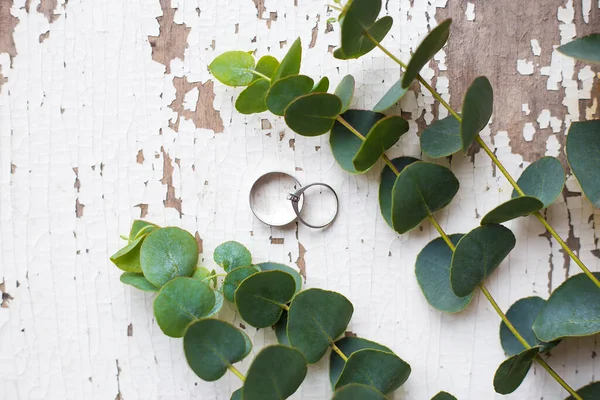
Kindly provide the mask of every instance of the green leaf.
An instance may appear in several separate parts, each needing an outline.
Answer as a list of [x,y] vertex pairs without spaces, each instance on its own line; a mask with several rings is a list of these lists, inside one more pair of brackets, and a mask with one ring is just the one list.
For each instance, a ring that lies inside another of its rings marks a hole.
[[250,53],[242,51],[230,51],[222,54],[215,58],[209,66],[209,69],[215,78],[225,85],[232,86],[247,86],[252,82],[255,76],[252,71],[255,66],[255,62],[254,58]]
[[251,254],[247,248],[238,242],[232,241],[231,241],[220,244],[215,250],[213,256],[215,262],[227,272],[229,272],[234,269],[243,266],[250,266],[252,263],[252,259]]
[[[389,16],[385,16],[378,20],[366,31],[373,39],[372,41],[367,35],[362,36],[358,43],[360,47],[356,53],[349,55],[346,53],[344,48],[340,48],[333,52],[335,58],[340,60],[357,59],[368,53],[376,47],[376,43],[381,42],[387,35],[393,25],[393,18]],[[342,27],[343,29],[343,22]]]
[[311,92],[321,92],[325,93],[328,91],[330,83],[329,78],[325,76],[326,77],[322,77],[320,81],[312,88]]
[[405,233],[415,228],[430,215],[448,205],[456,194],[459,188],[459,182],[450,169],[439,165],[419,161],[411,164],[404,169],[397,178],[393,188],[392,201],[392,221],[394,229],[401,234]]
[[539,352],[539,348],[533,347],[509,358],[502,363],[497,370],[494,377],[494,387],[496,392],[504,395],[512,393],[520,386],[530,369],[535,358]]
[[467,91],[464,99],[462,113],[462,121],[460,129],[460,133],[462,145],[462,149],[466,152],[478,135],[487,125],[491,117],[493,110],[493,90],[489,80],[482,76],[475,79]]
[[[349,357],[357,351],[367,349],[379,350],[384,352],[393,353],[393,351],[387,347],[372,341],[357,337],[345,337],[335,342],[335,345],[340,349],[342,353]],[[330,354],[330,366],[329,370],[330,380],[332,387],[335,387],[345,365],[344,361],[336,352],[332,351]]]
[[195,279],[198,279],[205,282],[206,283],[212,282],[214,288],[215,286],[216,289],[217,283],[217,279],[216,272],[215,270],[209,271],[207,268],[203,267],[197,267],[192,274],[191,277]]
[[[364,142],[338,121],[336,121],[330,135],[330,145],[334,156],[339,165],[345,170],[354,174],[360,173],[354,166],[353,161],[363,143]],[[384,114],[363,110],[347,110],[341,117],[351,126],[359,132],[362,136],[366,137],[373,126],[379,121],[386,117]]]
[[408,90],[402,87],[402,82],[403,81],[399,80],[388,90],[381,100],[377,103],[373,109],[373,111],[378,112],[383,112],[387,110],[399,102],[401,98],[405,95]]
[[[545,306],[537,316],[533,328],[536,335],[539,339],[547,342],[566,337],[578,337],[594,335],[600,332],[600,289],[584,274],[578,274],[568,279],[551,294]],[[594,273],[595,278],[600,278],[600,273]]]
[[[594,382],[576,391],[581,396],[583,400],[599,400],[598,394],[600,393],[600,382]],[[571,396],[570,396],[564,400],[576,400]]]
[[477,228],[468,233],[461,239],[456,247],[452,260],[450,275],[451,286],[455,294],[460,297],[470,295],[486,278],[490,276],[514,247],[516,243],[515,235],[507,228],[501,225],[488,224]]
[[218,290],[214,290],[213,288],[213,292],[215,296],[215,302],[214,306],[210,312],[205,316],[206,318],[211,317],[212,317],[218,313],[221,309],[223,305],[224,301],[224,295]]
[[353,164],[357,171],[364,172],[371,168],[388,149],[392,147],[409,128],[408,122],[404,119],[398,116],[388,116],[378,121],[371,129],[362,143],[357,153],[353,159]]
[[299,97],[310,93],[314,83],[313,79],[307,76],[301,75],[293,75],[276,81],[271,87],[266,98],[266,104],[269,110],[274,114],[279,116],[283,116],[286,109],[290,103]]
[[138,273],[142,272],[140,261],[140,250],[143,242],[147,235],[143,235],[131,242],[111,256],[110,259],[118,268],[126,272]]
[[153,285],[146,279],[142,273],[124,272],[120,277],[120,281],[125,284],[131,285],[132,286],[143,291],[150,292],[157,292],[159,289]]
[[210,318],[196,321],[189,325],[185,333],[183,340],[184,352],[189,365],[196,375],[206,381],[215,381],[222,377],[231,365],[242,360],[247,353],[247,337],[243,332],[226,322]]
[[[558,344],[558,342],[547,343],[538,339],[534,332],[532,327],[536,318],[539,313],[546,305],[546,300],[535,296],[521,299],[514,303],[507,312],[506,316],[520,334],[531,347],[538,347],[541,353],[547,352]],[[500,323],[500,340],[503,348],[508,357],[521,353],[525,348],[517,339],[508,328],[504,322]]]
[[[272,78],[275,72],[279,66],[279,61],[275,57],[268,55],[264,55],[266,56],[261,57],[256,65],[255,70],[260,73],[270,78]],[[254,75],[253,81],[257,80],[262,79],[259,75]]]
[[141,247],[140,254],[140,264],[145,277],[156,287],[161,287],[169,281],[177,277],[184,276],[191,276],[197,264],[199,252],[197,243],[194,237],[188,232],[176,227],[167,227],[158,229],[149,234],[144,241]]
[[582,122],[573,122],[569,130],[566,147],[568,162],[584,193],[594,207],[600,208],[600,174],[597,172],[600,171],[600,120],[594,120]]
[[160,227],[157,225],[146,221],[140,220],[134,220],[130,231],[129,238],[130,241],[134,241],[140,233],[143,234],[148,234],[154,230],[158,229]]
[[355,78],[351,75],[345,75],[340,82],[335,90],[335,94],[341,99],[342,103],[342,108],[340,113],[345,113],[349,108],[354,94],[355,86]]
[[566,55],[577,59],[592,63],[600,63],[600,33],[596,33],[582,37],[564,45],[558,47],[557,50]]
[[498,206],[485,215],[481,221],[481,225],[490,224],[499,224],[520,217],[529,215],[543,208],[544,204],[537,198],[529,196],[522,196],[513,198]]
[[295,75],[299,74],[300,70],[302,54],[302,50],[301,41],[299,37],[292,45],[271,78],[272,83],[276,82],[280,79],[284,78],[288,76]]
[[212,289],[205,283],[197,279],[181,277],[172,280],[165,284],[159,292],[154,301],[154,312],[157,323],[165,335],[172,337],[182,337],[186,328],[190,322],[203,318],[209,314],[215,305],[215,295]]
[[247,88],[242,91],[236,101],[235,106],[236,110],[242,114],[246,115],[263,112],[267,110],[266,99],[270,86],[270,82],[265,79],[259,79],[252,82]]
[[[563,189],[565,181],[565,174],[562,166],[559,160],[553,157],[543,157],[529,165],[522,173],[517,182],[518,185],[526,195],[535,197],[541,201],[545,208],[552,204],[560,194]],[[515,189],[512,193],[512,197],[515,198],[520,196]]]
[[241,388],[232,393],[230,400],[243,400],[242,395],[242,389],[244,388]]
[[[452,261],[453,252],[448,246],[442,237],[438,237],[426,245],[416,258],[415,271],[418,283],[425,297],[430,305],[438,310],[448,313],[456,313],[464,310],[471,302],[473,295],[470,294],[464,297],[457,297],[451,287],[450,278],[450,268]],[[453,244],[456,245],[464,235],[462,234],[454,234],[449,236]]]
[[241,282],[235,293],[235,301],[241,317],[250,325],[257,328],[264,328],[274,325],[280,318],[282,314],[283,308],[292,298],[295,292],[295,282],[293,278],[290,274],[280,271],[265,271],[252,275]]
[[335,391],[332,400],[387,400],[387,398],[380,392],[374,388],[367,385],[353,383],[345,386]]
[[298,134],[305,136],[319,136],[331,130],[336,119],[341,112],[342,104],[340,98],[335,95],[326,93],[310,93],[295,100],[285,109],[285,120],[288,127]]
[[433,29],[421,43],[418,47],[406,68],[402,81],[402,86],[407,89],[413,81],[418,75],[420,71],[443,47],[446,43],[448,39],[450,31],[451,19],[446,19],[440,23],[437,27]]
[[308,289],[295,296],[289,308],[287,332],[289,340],[292,346],[301,350],[309,363],[316,363],[323,357],[329,347],[339,336],[343,334],[353,314],[353,306],[351,302],[339,293],[317,289]]
[[302,383],[307,373],[307,364],[305,359],[301,352],[296,349],[290,347],[279,345],[274,345],[265,348],[258,354],[252,363],[248,371],[245,383],[242,391],[244,400],[279,400],[286,399],[296,392],[296,391]]
[[269,271],[276,270],[286,272],[294,277],[296,287],[295,290],[296,294],[301,291],[303,279],[297,270],[286,265],[277,263],[269,262],[260,263],[254,266],[263,271]]
[[420,139],[421,148],[426,155],[433,158],[440,158],[449,156],[457,152],[461,149],[461,145],[460,126],[458,121],[454,116],[450,115],[429,125],[422,133]]
[[[387,16],[377,20],[381,7],[381,0],[353,0],[347,8],[341,26],[341,47],[339,52],[333,53],[336,58],[344,59],[357,58],[369,52],[376,46],[376,42],[383,40],[391,28],[393,23],[393,18]],[[373,37],[374,41],[369,38],[369,36]]]
[[440,392],[435,396],[430,400],[458,400],[454,396],[444,391]]
[[223,284],[222,289],[225,299],[230,302],[235,302],[235,292],[242,281],[248,277],[259,272],[259,270],[253,266],[249,266],[247,267],[239,267],[230,271],[225,278]]
[[280,318],[277,322],[273,327],[279,344],[290,346],[290,343],[287,334],[287,327],[288,313],[284,310]]
[[[393,187],[397,177],[394,171],[387,165],[382,170],[379,189],[379,202],[381,214],[388,225],[393,229],[392,218],[392,197]],[[398,172],[402,172],[405,167],[419,160],[412,157],[401,157],[390,160]]]

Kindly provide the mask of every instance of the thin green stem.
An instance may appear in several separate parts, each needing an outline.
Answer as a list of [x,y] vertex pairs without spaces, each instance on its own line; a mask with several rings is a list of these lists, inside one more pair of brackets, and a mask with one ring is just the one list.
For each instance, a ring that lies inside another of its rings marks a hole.
[[289,312],[289,308],[290,309],[288,305],[286,304],[279,304],[281,308],[288,312]]
[[253,69],[249,71],[253,73],[253,74],[258,76],[262,78],[267,80],[267,81],[271,82],[271,78],[265,75],[260,72]]
[[333,343],[331,343],[331,347],[333,351],[337,353],[343,360],[345,362],[349,361],[348,360],[348,357]]
[[448,246],[452,251],[453,252],[455,251],[455,247],[448,235],[445,232],[434,217],[430,213],[429,218],[429,219],[432,224],[436,229]]
[[232,365],[229,365],[228,368],[231,372],[235,375],[243,382],[245,382],[246,379],[244,375]]
[[509,182],[515,189],[520,196],[524,196],[525,194],[500,161],[487,145],[481,138],[479,135],[476,138],[477,143],[481,146],[484,151],[498,168]]
[[585,400],[581,396],[562,379],[547,363],[543,358],[538,355],[537,358],[538,363],[562,386],[566,391],[570,393],[572,397],[576,400]]
[[130,242],[129,238],[124,235],[120,235],[120,238],[129,242]]
[[341,12],[343,12],[343,9],[340,7],[335,5],[329,4],[327,4],[327,6],[333,9],[337,10]]
[[224,277],[228,275],[226,274],[212,274],[214,275],[210,275],[202,279],[204,281],[209,280],[216,277]]
[[339,114],[335,119],[339,122],[351,132],[364,142],[365,138],[360,132],[359,132],[342,117]]

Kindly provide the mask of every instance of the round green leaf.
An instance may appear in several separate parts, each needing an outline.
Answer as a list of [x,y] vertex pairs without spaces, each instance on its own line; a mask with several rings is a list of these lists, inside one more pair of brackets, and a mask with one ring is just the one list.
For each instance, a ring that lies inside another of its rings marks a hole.
[[433,29],[421,43],[415,52],[408,65],[402,80],[402,86],[407,89],[413,81],[418,75],[420,71],[444,46],[448,39],[450,31],[451,19],[446,19],[440,23],[437,27]]
[[384,39],[391,28],[394,20],[388,15],[376,21],[381,8],[381,0],[353,0],[346,9],[343,20],[341,24],[341,48],[333,55],[337,58],[344,59],[357,58],[369,52],[375,47],[377,43]]
[[286,265],[277,263],[269,262],[260,263],[254,266],[263,271],[269,271],[276,270],[286,272],[294,277],[296,287],[295,292],[297,293],[301,291],[303,281],[301,276],[297,270]]
[[[355,168],[353,161],[363,143],[364,142],[338,121],[336,121],[330,135],[330,145],[334,156],[339,165],[345,170],[351,173],[356,174],[360,172]],[[354,128],[364,137],[366,137],[374,125],[386,116],[382,114],[364,110],[348,110],[341,116],[348,124]]]
[[233,393],[232,394],[230,398],[230,400],[243,400],[242,393],[242,389],[244,388],[240,388]]
[[254,81],[244,90],[240,94],[235,104],[236,110],[242,114],[246,114],[246,115],[263,112],[267,110],[266,99],[270,86],[270,82],[265,79],[259,79]]
[[266,99],[266,105],[271,112],[276,115],[283,116],[286,108],[292,101],[299,97],[310,93],[314,83],[313,79],[307,76],[301,75],[293,75],[279,80],[274,83],[273,84],[268,92]]
[[[577,337],[594,335],[600,332],[600,289],[584,274],[578,274],[568,279],[551,294],[545,306],[536,317],[533,329],[537,337],[543,341],[548,342],[565,337]],[[600,273],[594,273],[595,278],[600,278]]]
[[162,287],[154,301],[154,313],[158,324],[161,329],[167,336],[174,337],[182,337],[187,326],[192,321],[203,318],[209,314],[215,305],[215,295],[212,289],[205,283],[197,279],[182,277],[171,280]]
[[[272,78],[275,72],[279,66],[279,61],[275,57],[268,55],[261,57],[256,65],[255,70],[260,73],[270,78]],[[255,81],[261,79],[265,79],[255,74],[253,80]]]
[[253,81],[254,77],[253,70],[255,66],[255,62],[254,58],[250,53],[242,51],[230,51],[222,54],[215,58],[209,66],[209,69],[215,78],[225,85],[232,86],[247,86]]
[[221,309],[223,305],[224,301],[224,295],[218,290],[214,290],[213,288],[213,292],[215,296],[215,303],[211,311],[205,316],[206,318],[211,317],[212,317],[218,313]]
[[199,279],[200,280],[210,284],[212,282],[213,287],[216,288],[217,284],[217,275],[215,270],[209,271],[207,268],[203,267],[197,267],[192,274],[191,277],[195,279]]
[[332,400],[386,400],[387,398],[380,392],[374,388],[367,385],[353,383],[345,386],[335,391]]
[[467,91],[464,99],[462,113],[462,121],[460,131],[462,149],[466,152],[478,135],[487,125],[491,117],[493,110],[493,90],[489,80],[482,76],[475,79]]
[[[543,309],[546,304],[546,300],[536,296],[521,299],[514,303],[507,312],[506,316],[520,334],[531,347],[538,347],[541,353],[548,351],[556,346],[558,342],[545,343],[537,338],[532,328],[535,320],[539,312]],[[525,348],[517,339],[508,328],[504,322],[500,323],[500,341],[505,352],[509,357],[521,353]]]
[[[382,171],[381,176],[379,190],[379,202],[381,214],[388,225],[393,228],[392,219],[392,196],[393,188],[397,175],[387,164]],[[407,166],[419,160],[412,157],[401,157],[390,160],[399,173]]]
[[230,241],[217,246],[213,255],[214,261],[219,265],[227,272],[229,272],[234,269],[243,266],[250,266],[252,263],[252,259],[251,254],[247,248],[238,242]]
[[421,148],[426,155],[433,158],[440,158],[449,156],[457,152],[461,149],[461,145],[460,126],[458,121],[454,116],[450,115],[429,125],[422,133],[420,139]]
[[[347,358],[357,351],[367,349],[379,350],[384,352],[393,353],[393,351],[387,347],[372,341],[357,337],[345,337],[335,342],[336,345]],[[336,352],[332,351],[330,354],[330,366],[329,370],[330,380],[332,387],[335,387],[346,363]]]
[[289,340],[287,336],[287,327],[288,313],[284,310],[280,318],[277,323],[273,326],[279,344],[290,346]]
[[357,171],[364,172],[371,168],[388,149],[392,147],[409,128],[408,122],[404,119],[398,116],[389,116],[380,120],[373,125],[352,161]]
[[307,364],[305,359],[301,352],[294,348],[280,345],[274,345],[265,348],[257,355],[249,368],[242,392],[244,400],[279,400],[286,399],[296,392],[296,391],[302,383],[307,373]]
[[406,93],[408,91],[407,88],[402,87],[402,82],[403,81],[399,80],[388,90],[381,100],[377,103],[373,109],[373,111],[378,112],[383,112],[387,110],[393,106],[400,101],[400,100]]
[[566,55],[577,59],[592,63],[600,63],[600,33],[596,33],[582,37],[564,45],[558,47],[557,50]]
[[176,227],[167,227],[158,229],[149,234],[144,241],[141,247],[140,254],[140,263],[144,275],[155,287],[161,287],[169,281],[177,277],[184,276],[191,276],[197,264],[199,252],[197,243],[194,237],[188,232]]
[[200,319],[190,324],[185,332],[183,343],[185,355],[189,365],[194,372],[202,379],[206,381],[215,381],[222,377],[230,366],[237,362],[241,361],[247,353],[247,343],[249,340],[245,334],[229,323],[214,319]]
[[[443,312],[450,313],[456,313],[465,309],[470,303],[472,299],[472,293],[464,297],[459,297],[455,295],[450,283],[450,269],[453,253],[442,237],[438,237],[426,245],[416,258],[415,271],[418,283],[426,299],[431,306]],[[464,235],[462,234],[452,234],[449,238],[455,246]]]
[[348,359],[335,387],[337,389],[351,383],[359,383],[372,386],[384,394],[390,393],[400,387],[408,378],[411,372],[411,368],[409,364],[393,353],[370,349],[364,349],[353,353]]
[[328,91],[330,83],[329,78],[325,76],[321,78],[319,82],[312,88],[311,92],[321,92],[325,93]]
[[147,235],[142,235],[126,245],[110,257],[110,260],[120,269],[126,272],[139,273],[142,271],[140,263],[140,250],[143,242]]
[[336,338],[343,334],[353,314],[353,306],[351,302],[339,293],[317,289],[308,289],[295,296],[290,306],[288,317],[287,331],[289,340],[292,346],[301,350],[309,363],[315,363],[319,361]]
[[529,215],[534,212],[541,209],[545,206],[541,201],[534,197],[528,196],[522,196],[513,198],[498,206],[485,215],[481,221],[481,225],[490,224],[499,224],[520,217]]
[[349,108],[354,94],[355,86],[355,78],[351,75],[345,75],[340,82],[335,91],[335,95],[336,95],[341,99],[342,103],[342,108],[340,113],[345,113]]
[[600,174],[597,172],[600,171],[600,120],[594,120],[582,122],[573,122],[569,130],[566,147],[568,162],[584,193],[594,207],[600,208]]
[[440,392],[435,396],[430,400],[458,400],[454,396],[446,392],[442,391],[443,392]]
[[509,358],[502,363],[497,370],[494,377],[494,387],[496,392],[504,395],[512,393],[520,386],[530,369],[533,361],[539,352],[539,348],[533,347]]
[[120,281],[125,284],[133,286],[143,291],[150,292],[157,292],[159,289],[153,285],[145,278],[143,274],[139,273],[128,272],[124,272],[120,277]]
[[[600,380],[599,382],[595,382],[588,385],[576,391],[581,396],[583,400],[596,400],[600,399],[598,396],[600,392]],[[576,400],[571,396],[570,396],[564,400]]]
[[272,83],[277,81],[288,76],[295,75],[299,74],[300,70],[302,54],[302,50],[301,41],[298,37],[292,45],[271,78]]
[[230,271],[225,278],[223,284],[222,289],[225,299],[230,302],[235,302],[235,292],[242,281],[248,277],[259,272],[259,270],[253,266],[247,267],[239,267]]
[[285,120],[287,125],[295,132],[304,136],[317,136],[326,133],[330,131],[336,119],[339,115],[341,111],[342,105],[340,98],[335,95],[326,93],[310,93],[295,100],[285,109]]
[[[526,195],[534,197],[540,200],[545,208],[552,204],[560,194],[563,189],[565,181],[565,174],[562,166],[559,160],[553,157],[543,157],[527,167],[520,176],[517,182],[518,185]],[[514,189],[511,196],[514,198],[521,196]]]
[[475,229],[463,236],[456,247],[452,260],[450,272],[450,280],[453,291],[459,297],[466,296],[472,293],[486,278],[490,276],[514,247],[516,243],[515,235],[507,228],[501,225],[489,224]]
[[280,271],[265,271],[254,274],[247,278],[240,284],[235,293],[235,301],[241,317],[250,325],[257,328],[264,328],[274,325],[280,319],[283,309],[282,307],[290,301],[294,295],[295,291],[295,283],[294,279],[290,274]]
[[134,220],[130,231],[129,238],[130,241],[134,241],[138,236],[140,234],[148,234],[154,230],[158,229],[160,227],[157,225],[146,221],[140,220]]
[[448,205],[456,194],[459,188],[459,182],[450,169],[439,165],[420,161],[415,162],[404,168],[395,181],[392,197],[392,221],[394,229],[401,234],[405,233],[415,228],[430,215]]

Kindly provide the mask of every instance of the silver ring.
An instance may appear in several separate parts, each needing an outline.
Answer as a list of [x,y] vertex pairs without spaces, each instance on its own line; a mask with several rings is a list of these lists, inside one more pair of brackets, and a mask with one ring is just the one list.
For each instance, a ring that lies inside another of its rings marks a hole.
[[[295,192],[290,194],[288,198],[291,202],[295,213],[299,221],[308,227],[312,228],[317,229],[323,228],[329,225],[334,221],[337,216],[339,209],[339,200],[337,194],[332,187],[324,183],[315,183],[302,187]],[[305,191],[309,188],[315,186],[321,186],[325,187],[330,190],[333,194],[335,198],[336,204],[335,211],[332,217],[329,221],[322,225],[313,225],[304,220],[301,215],[301,208],[299,204],[303,196]]]

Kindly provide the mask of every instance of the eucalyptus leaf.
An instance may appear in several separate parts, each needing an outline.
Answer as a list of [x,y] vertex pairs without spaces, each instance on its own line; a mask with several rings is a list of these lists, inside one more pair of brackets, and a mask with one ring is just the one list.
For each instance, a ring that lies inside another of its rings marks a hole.
[[205,283],[197,279],[181,277],[170,281],[163,286],[154,301],[154,312],[157,323],[165,335],[172,337],[183,337],[186,328],[192,321],[200,319],[209,315],[215,305],[215,295],[213,290]]
[[332,400],[388,400],[381,392],[371,386],[360,384],[355,383],[346,385],[335,391]]
[[265,79],[259,79],[252,82],[247,88],[242,91],[236,101],[235,106],[236,110],[242,114],[247,115],[267,111],[266,99],[270,86],[270,82]]
[[450,169],[439,165],[419,161],[408,165],[398,176],[393,187],[392,202],[392,222],[395,231],[401,234],[405,233],[415,228],[425,219],[451,202],[459,188],[459,182]]
[[335,95],[326,93],[310,93],[295,100],[285,109],[285,120],[288,127],[297,133],[303,136],[318,136],[330,131],[342,108],[342,104],[340,98]]
[[[577,393],[581,396],[583,400],[600,400],[600,380],[599,382],[595,382],[588,385],[577,390]],[[574,396],[569,396],[566,400],[575,400]]]
[[600,63],[600,33],[596,33],[582,37],[564,45],[558,47],[557,50],[566,55],[577,59],[592,63]]
[[191,276],[193,278],[201,280],[206,282],[207,283],[212,282],[214,288],[216,288],[217,284],[217,279],[216,272],[215,270],[209,271],[207,268],[199,266],[194,271]]
[[215,78],[225,85],[232,86],[247,86],[253,81],[254,77],[253,71],[255,66],[255,59],[250,53],[242,51],[230,51],[222,54],[215,58],[209,66],[209,69]]
[[283,307],[291,300],[295,293],[295,282],[293,277],[289,273],[273,270],[275,271],[265,271],[254,274],[243,280],[235,292],[235,302],[237,306],[241,317],[250,325],[257,328],[264,328],[274,325],[282,315]]
[[252,259],[251,254],[247,248],[238,242],[233,241],[229,241],[218,246],[214,251],[213,257],[215,262],[227,272],[229,272],[234,269],[243,266],[250,266],[252,263]]
[[[545,208],[552,204],[561,193],[564,187],[565,179],[565,175],[564,170],[559,160],[554,157],[543,157],[528,166],[522,173],[517,182],[518,185],[526,195],[535,197],[542,202]],[[513,198],[520,197],[519,193],[515,189],[512,193]]]
[[426,155],[433,158],[440,158],[449,156],[457,152],[461,149],[462,143],[460,133],[460,124],[454,116],[450,115],[429,125],[421,134],[420,139],[421,148]]
[[460,129],[460,133],[462,145],[462,149],[466,152],[478,135],[487,125],[491,117],[493,110],[493,90],[489,80],[482,76],[475,79],[465,94],[462,111],[462,120]]
[[288,313],[284,310],[280,318],[277,322],[273,327],[279,344],[285,345],[287,346],[291,346],[287,335],[287,327]]
[[[279,66],[279,61],[274,57],[269,55],[265,55],[259,59],[256,65],[255,70],[263,75],[267,76],[268,78],[272,78],[275,72]],[[261,79],[265,79],[256,74],[253,79],[255,81]]]
[[248,371],[242,392],[242,398],[245,400],[279,400],[286,399],[296,392],[303,381],[307,373],[307,364],[305,359],[301,352],[291,347],[279,345],[274,345],[265,348],[259,353],[253,361]]
[[148,234],[154,230],[158,229],[159,227],[158,225],[142,220],[134,220],[134,221],[130,230],[129,239],[130,241],[134,241],[140,234]]
[[513,198],[498,206],[485,215],[481,221],[481,225],[490,224],[498,224],[509,221],[516,218],[529,215],[543,208],[544,204],[537,198],[529,196],[522,196]]
[[140,250],[143,242],[147,235],[142,235],[122,248],[110,257],[110,260],[120,269],[126,272],[138,273],[143,272],[140,263]]
[[188,232],[176,227],[167,227],[155,230],[146,237],[141,247],[140,254],[140,264],[145,277],[156,287],[161,287],[169,281],[177,277],[183,276],[184,277],[191,276],[197,264],[199,252],[198,245],[194,237]]
[[418,75],[423,67],[440,51],[447,42],[450,32],[451,19],[446,19],[433,29],[421,43],[417,48],[413,56],[408,64],[402,80],[402,86],[407,89],[413,81]]
[[[343,354],[349,357],[357,351],[367,349],[379,350],[384,352],[393,353],[393,351],[387,347],[369,340],[357,337],[345,337],[335,342],[335,344]],[[329,374],[332,387],[335,387],[338,380],[346,363],[336,352],[332,351],[330,355]]]
[[533,347],[509,358],[502,363],[497,370],[494,377],[494,387],[496,392],[504,395],[512,393],[520,386],[530,369],[535,358],[539,352],[539,348]]
[[[330,144],[334,157],[340,166],[345,170],[354,174],[360,173],[355,167],[353,161],[362,146],[363,141],[338,121],[336,121],[330,135]],[[364,110],[347,110],[341,117],[364,137],[366,137],[374,125],[386,116],[382,114]]]
[[[388,225],[393,229],[392,218],[392,194],[395,181],[397,177],[395,172],[387,165],[382,170],[379,189],[379,202],[381,214]],[[407,166],[419,160],[412,157],[401,157],[390,160],[391,162],[399,173]]]
[[299,74],[300,70],[302,54],[302,50],[301,41],[298,37],[292,45],[271,78],[272,83],[276,82],[280,79],[284,78],[288,76],[295,75]]
[[582,122],[573,122],[569,130],[566,147],[568,162],[584,193],[594,207],[600,208],[600,174],[597,172],[600,171],[600,120],[593,120]]
[[186,358],[191,369],[202,379],[206,381],[215,381],[222,377],[231,365],[242,360],[247,353],[247,337],[243,332],[226,322],[216,319],[209,318],[196,321],[187,327],[183,340],[183,345]]
[[515,246],[516,242],[514,234],[507,228],[501,225],[489,224],[477,228],[468,233],[458,242],[452,260],[450,272],[450,280],[453,291],[457,296],[462,297],[471,294],[486,278],[490,276]]
[[143,291],[150,292],[157,292],[159,289],[153,285],[146,279],[142,273],[124,272],[120,277],[120,281],[125,284],[131,285],[132,286]]
[[242,393],[242,389],[244,388],[241,388],[232,393],[230,400],[243,400]]
[[430,400],[457,400],[456,397],[455,397],[449,393],[442,391],[443,392],[440,392],[435,396]]
[[310,93],[314,85],[313,79],[307,76],[301,75],[293,75],[281,79],[273,83],[266,97],[266,105],[272,113],[279,116],[283,116],[288,105],[297,98]]
[[344,59],[357,58],[371,51],[387,34],[392,27],[393,21],[391,17],[387,16],[377,20],[382,5],[380,0],[353,0],[346,9],[343,20],[341,24],[341,47],[340,52],[335,52],[334,57]]
[[269,271],[276,270],[286,272],[294,277],[296,287],[295,290],[296,293],[300,292],[302,287],[303,279],[297,270],[286,265],[272,262],[265,262],[254,265],[258,268],[263,271]]
[[239,267],[230,271],[226,276],[223,282],[222,290],[224,296],[226,300],[232,303],[235,302],[235,292],[242,281],[248,277],[259,272],[259,270],[253,266],[246,267]]
[[323,357],[329,347],[339,336],[343,334],[353,314],[353,306],[351,302],[339,293],[317,289],[308,289],[296,295],[289,308],[287,330],[289,340],[292,346],[301,350],[309,363],[316,363]]
[[222,308],[224,301],[224,295],[218,290],[214,290],[213,288],[213,292],[215,296],[215,303],[211,311],[205,316],[206,318],[215,316]]
[[401,100],[408,90],[402,86],[402,81],[400,80],[395,83],[375,106],[372,111],[379,112],[383,112],[387,110],[393,106]]
[[328,91],[330,83],[329,78],[325,76],[321,78],[319,82],[315,84],[316,85],[312,88],[311,92],[321,92],[325,93]]
[[347,75],[342,78],[335,91],[335,94],[341,99],[342,103],[342,108],[340,113],[345,113],[349,108],[354,94],[355,86],[355,78],[351,75]]
[[[600,289],[584,274],[579,274],[569,278],[551,294],[545,306],[536,317],[533,327],[534,332],[539,339],[547,342],[566,337],[578,337],[594,335],[600,332]],[[595,278],[600,278],[600,273],[594,273]]]
[[388,116],[376,122],[369,132],[352,161],[357,171],[364,172],[371,168],[388,149],[392,147],[409,128],[408,122],[404,119],[398,116]]
[[[473,295],[470,294],[464,297],[457,297],[451,287],[450,278],[450,269],[452,261],[453,253],[442,237],[438,237],[426,245],[419,254],[416,259],[415,270],[417,281],[425,297],[430,305],[438,310],[448,313],[456,313],[464,310],[471,302]],[[464,235],[462,234],[454,234],[449,236],[453,244],[456,245]]]

